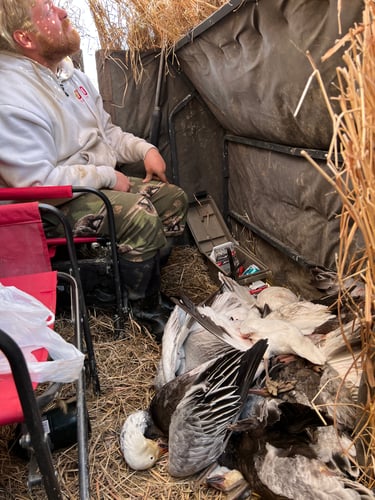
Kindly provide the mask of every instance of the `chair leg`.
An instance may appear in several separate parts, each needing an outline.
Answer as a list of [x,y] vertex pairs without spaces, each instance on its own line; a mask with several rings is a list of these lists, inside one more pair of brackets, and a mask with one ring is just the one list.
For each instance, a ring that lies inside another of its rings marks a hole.
[[[86,402],[85,372],[84,374],[84,367],[76,383],[77,403],[77,436],[78,450],[79,480],[80,500],[90,500],[90,482],[88,456],[88,416]],[[82,316],[80,313],[80,290],[75,279],[71,275],[59,272],[57,276],[70,283],[72,310],[75,327],[76,347],[82,351],[83,343],[81,328],[81,322]]]
[[79,482],[80,500],[90,500],[90,478],[89,473],[88,450],[88,419],[85,394],[85,386],[84,373],[83,369],[77,383],[77,432],[78,452],[79,474]]
[[56,207],[40,203],[39,206],[40,210],[49,212],[55,215],[60,221],[64,230],[71,267],[72,273],[77,283],[79,295],[80,310],[82,314],[80,314],[87,352],[91,379],[93,383],[94,392],[99,395],[100,391],[100,385],[97,368],[94,349],[90,330],[88,316],[80,275],[74,243],[72,234],[72,230],[67,219],[61,211]]
[[81,308],[81,318],[85,341],[88,357],[90,376],[93,386],[94,394],[99,395],[101,390],[100,387],[100,383],[97,366],[93,343],[91,335],[87,311],[84,300],[82,288],[80,290],[80,303],[84,305]]
[[0,349],[3,351],[9,362],[17,389],[22,407],[27,428],[30,435],[30,439],[43,480],[45,490],[49,500],[64,500],[57,479],[52,459],[51,451],[48,443],[48,439],[44,432],[40,412],[35,397],[26,363],[22,352],[15,341],[8,335],[4,331],[0,329]]
[[114,217],[113,208],[109,199],[102,191],[91,187],[73,186],[71,191],[74,193],[91,193],[101,198],[106,208],[108,223],[111,251],[112,268],[116,301],[116,313],[113,320],[115,336],[115,338],[120,338],[123,332],[126,320],[128,319],[128,313],[129,313],[127,301],[124,300],[123,287],[121,281],[121,276],[118,252],[117,250],[116,231],[115,219]]

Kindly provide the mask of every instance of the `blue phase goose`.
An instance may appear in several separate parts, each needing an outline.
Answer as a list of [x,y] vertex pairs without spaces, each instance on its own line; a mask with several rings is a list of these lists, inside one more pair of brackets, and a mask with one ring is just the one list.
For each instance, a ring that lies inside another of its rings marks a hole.
[[[237,420],[267,346],[267,340],[261,340],[246,352],[232,348],[223,354],[170,381],[157,391],[146,414],[137,412],[145,423],[145,434],[148,429],[148,417],[168,438],[169,461],[168,466],[170,474],[175,477],[187,477],[209,467],[223,452],[229,435],[228,426]],[[146,439],[139,436],[140,425],[131,421],[136,418],[131,415],[125,422],[122,429],[120,439],[123,454],[130,467],[136,465],[139,470],[152,466],[158,460],[154,448],[148,446]],[[137,433],[137,439],[131,438]]]
[[[293,402],[284,401],[278,398],[266,398],[253,394],[248,399],[240,420],[231,427],[232,431],[227,447],[219,459],[219,465],[239,470],[250,486],[251,490],[265,500],[365,500],[374,498],[374,493],[358,482],[358,469],[355,465],[355,444],[344,434],[339,433],[333,426],[333,419],[326,414],[320,415],[309,405]],[[217,474],[213,481],[208,478],[208,484],[214,486],[226,479]]]

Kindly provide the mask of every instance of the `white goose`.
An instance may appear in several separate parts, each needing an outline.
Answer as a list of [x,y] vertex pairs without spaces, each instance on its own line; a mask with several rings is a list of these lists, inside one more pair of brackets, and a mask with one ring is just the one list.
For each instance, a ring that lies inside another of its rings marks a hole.
[[[276,319],[286,321],[294,325],[305,335],[310,335],[317,328],[325,324],[329,325],[328,331],[332,329],[330,321],[336,318],[336,315],[331,312],[327,305],[317,304],[310,301],[299,299],[296,294],[287,288],[278,286],[270,286],[261,291],[258,295],[256,299],[250,295],[247,287],[240,285],[230,278],[226,277],[220,278],[223,283],[223,292],[230,291],[236,297],[237,307],[234,313],[235,319],[240,319],[252,321],[253,319],[261,316],[261,311],[264,313],[267,308],[270,312],[265,316],[270,319]],[[224,313],[228,316],[230,309],[227,301],[221,299],[219,294],[214,300],[212,307],[215,311]]]
[[299,299],[297,295],[289,289],[285,287],[277,286],[270,286],[261,291],[257,296],[257,300],[256,298],[258,308],[263,311],[267,306],[270,311],[274,311],[287,304],[290,304],[298,301]]
[[323,365],[326,361],[326,357],[320,348],[315,345],[309,337],[303,335],[298,328],[292,324],[285,321],[274,319],[270,319],[266,318],[247,320],[241,325],[240,330],[241,336],[246,339],[250,339],[254,342],[262,338],[267,338],[269,342],[269,347],[267,350],[267,358],[274,356],[288,354],[294,354],[306,359],[314,364]]
[[[145,437],[145,433],[152,422],[148,411],[139,411],[130,415],[126,420],[120,432],[120,448],[123,454],[125,460],[130,467],[135,470],[145,470],[152,467],[162,455],[166,449],[156,441]],[[135,448],[138,453],[131,453]]]
[[360,354],[361,350],[360,325],[358,322],[350,322],[335,329],[319,338],[320,346],[331,365],[339,372],[340,376],[355,385],[359,385],[359,380],[361,373],[361,358]]
[[269,319],[276,319],[286,321],[298,328],[303,335],[310,335],[319,327],[325,324],[328,324],[328,331],[332,330],[332,322],[329,321],[335,319],[336,315],[332,313],[327,305],[318,304],[308,301],[303,300],[283,305],[266,316]]
[[257,300],[249,293],[249,289],[245,286],[241,285],[231,278],[227,276],[222,273],[218,273],[219,280],[222,284],[222,291],[224,292],[226,291],[232,293],[232,294],[238,302],[250,308],[251,308],[257,305]]

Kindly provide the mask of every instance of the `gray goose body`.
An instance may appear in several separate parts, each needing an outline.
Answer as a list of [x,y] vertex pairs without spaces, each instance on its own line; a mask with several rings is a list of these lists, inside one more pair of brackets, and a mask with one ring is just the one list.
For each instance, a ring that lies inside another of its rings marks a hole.
[[169,473],[175,477],[186,477],[202,470],[213,463],[220,455],[224,449],[229,435],[228,426],[236,421],[241,412],[242,408],[255,375],[267,347],[267,341],[261,340],[245,353],[234,349],[176,378],[162,387],[156,394],[151,402],[149,410],[153,421],[168,437],[169,459]]

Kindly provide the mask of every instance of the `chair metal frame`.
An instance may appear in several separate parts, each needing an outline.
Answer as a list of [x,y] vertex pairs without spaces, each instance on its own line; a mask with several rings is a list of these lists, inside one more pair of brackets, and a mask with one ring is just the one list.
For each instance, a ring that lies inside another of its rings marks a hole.
[[[90,193],[100,198],[103,202],[107,212],[109,232],[109,240],[111,256],[111,260],[113,275],[113,280],[116,304],[115,307],[116,312],[113,318],[114,329],[116,337],[119,337],[120,333],[123,329],[125,320],[127,317],[128,312],[127,305],[124,301],[125,296],[122,291],[119,263],[119,259],[117,250],[116,229],[113,208],[107,196],[101,191],[97,189],[89,187],[73,186],[71,188],[73,194]],[[73,237],[73,246],[83,243],[87,243],[97,241],[98,239],[94,237]],[[62,244],[58,239],[48,238],[49,244]],[[71,253],[71,249],[69,250],[71,242],[67,241],[68,252]]]
[[[129,311],[127,300],[127,295],[123,292],[121,282],[118,251],[117,252],[116,229],[113,208],[107,196],[101,191],[94,188],[83,186],[68,186],[45,186],[13,188],[0,188],[0,201],[10,201],[23,202],[39,200],[41,208],[45,205],[44,200],[55,199],[71,199],[74,194],[90,193],[99,197],[103,202],[105,206],[108,219],[109,237],[108,235],[111,257],[111,264],[115,297],[115,313],[113,317],[113,324],[116,339],[121,336]],[[47,241],[50,246],[57,246],[66,245],[68,252],[70,262],[73,262],[72,267],[73,274],[79,282],[81,281],[79,277],[79,268],[77,256],[75,249],[76,245],[83,244],[88,244],[97,241],[101,242],[103,238],[91,237],[69,237],[66,232],[65,227],[69,226],[68,234],[71,234],[71,228],[63,214],[58,208],[51,206],[57,210],[54,213],[64,227],[65,234],[64,238],[47,238]],[[79,287],[83,289],[81,282]],[[84,323],[88,320],[84,317]],[[77,261],[77,266],[73,263]]]
[[85,341],[88,357],[89,369],[92,383],[93,383],[94,392],[98,394],[100,393],[100,384],[92,339],[90,330],[88,312],[86,307],[83,289],[80,276],[80,272],[77,259],[75,246],[70,225],[60,209],[44,203],[39,203],[40,213],[47,212],[54,214],[60,221],[64,229],[66,245],[68,250],[71,268],[71,272],[77,283],[78,287],[79,301],[81,305],[80,312],[80,316],[84,333]]
[[[28,484],[30,489],[36,484],[42,481],[49,500],[62,500],[63,496],[55,471],[48,437],[43,428],[41,413],[42,407],[53,398],[63,384],[51,384],[46,394],[36,397],[22,351],[17,344],[4,330],[0,329],[0,348],[4,353],[9,362],[24,416],[24,423],[28,433],[22,436],[22,445],[32,450],[31,462],[35,457],[41,476],[35,474],[30,469]],[[88,426],[85,387],[85,375],[83,367],[76,383],[77,413],[77,434],[79,477],[79,500],[90,500],[90,486],[88,456]],[[72,316],[74,327],[76,347],[82,351],[83,345],[81,329],[79,287],[74,277],[66,273],[58,272],[58,279],[64,281],[69,284],[71,294]]]
[[[39,425],[40,415],[40,408],[52,399],[60,388],[61,384],[52,384],[47,392],[35,398],[34,391],[24,361],[19,362],[20,354],[14,346],[14,342],[8,340],[8,335],[4,331],[3,342],[0,341],[0,346],[4,344],[4,354],[11,359],[10,363],[25,421],[30,437],[23,439],[24,445],[30,443],[35,453],[33,457],[37,461],[48,497],[51,500],[62,498],[56,483],[55,474],[51,472],[51,464],[50,453],[46,451],[45,436]],[[86,308],[71,228],[63,213],[55,207],[44,203],[36,203],[40,213],[47,212],[55,214],[62,224],[72,268],[71,273],[57,272],[59,282],[63,282],[69,286],[71,307],[71,317],[74,327],[76,347],[83,352],[83,330],[89,365],[90,378],[93,383],[94,390],[97,394],[101,391]],[[76,383],[77,413],[77,430],[80,500],[89,500],[88,434],[88,427],[86,403],[86,383],[85,370],[84,367]],[[3,277],[1,279],[9,285],[12,281],[13,276]],[[40,479],[29,476],[29,486]],[[16,274],[14,277],[22,280],[22,275]],[[56,272],[50,267],[46,272]],[[48,242],[43,240],[43,247]],[[31,272],[27,277],[34,276]],[[25,381],[25,386],[21,384]],[[26,408],[30,402],[30,407]]]
[[38,405],[35,396],[27,366],[22,352],[17,343],[4,331],[0,329],[0,349],[8,359],[12,372],[24,414],[25,420],[30,436],[31,444],[35,452],[40,470],[43,477],[44,485],[48,499],[62,500],[62,495],[53,464],[51,451],[42,425],[42,421]]

